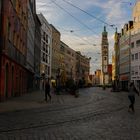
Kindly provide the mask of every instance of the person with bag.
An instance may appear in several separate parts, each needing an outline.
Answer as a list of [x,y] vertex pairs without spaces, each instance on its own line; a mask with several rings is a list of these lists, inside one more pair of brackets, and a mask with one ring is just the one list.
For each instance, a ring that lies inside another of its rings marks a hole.
[[137,93],[139,97],[139,93],[134,84],[134,82],[131,82],[129,86],[128,97],[130,101],[130,103],[129,107],[128,112],[133,112],[134,114],[135,110],[134,106],[135,102],[135,94]]
[[47,103],[47,97],[48,95],[51,101],[50,89],[50,86],[49,81],[46,81],[45,86],[45,100]]

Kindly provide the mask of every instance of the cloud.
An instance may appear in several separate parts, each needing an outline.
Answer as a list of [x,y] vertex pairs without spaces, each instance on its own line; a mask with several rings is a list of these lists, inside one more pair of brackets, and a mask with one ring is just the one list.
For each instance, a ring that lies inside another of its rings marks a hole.
[[[87,0],[89,1],[83,0],[68,0],[76,6],[79,7],[84,10],[96,17],[94,18],[69,5],[62,0],[56,0],[54,1],[62,7],[62,8],[60,8],[53,3],[52,0],[37,0],[37,8],[38,13],[41,12],[43,13],[49,23],[53,24],[59,30],[61,34],[61,40],[68,45],[73,49],[77,51],[81,51],[84,55],[89,55],[87,56],[92,57],[91,62],[91,72],[95,71],[96,69],[101,67],[101,56],[97,53],[101,51],[101,35],[103,30],[103,26],[104,26],[106,22],[108,24],[113,24],[117,26],[118,30],[122,27],[124,23],[131,19],[130,18],[131,7],[123,3],[119,0]],[[111,57],[113,49],[114,43],[114,34],[115,30],[111,27],[107,26],[108,36],[109,45],[109,49],[110,63],[112,58]],[[88,29],[84,26],[78,22],[71,16],[62,9],[63,7],[66,10],[80,21],[89,27],[89,29]],[[69,32],[73,30],[75,32]],[[105,23],[104,23],[100,21],[104,21]],[[94,33],[94,32],[94,31],[98,33]]]

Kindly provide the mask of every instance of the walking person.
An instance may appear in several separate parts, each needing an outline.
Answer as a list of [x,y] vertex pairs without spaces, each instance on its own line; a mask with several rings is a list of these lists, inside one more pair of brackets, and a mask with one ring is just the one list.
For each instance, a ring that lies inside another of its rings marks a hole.
[[54,94],[55,94],[55,90],[56,86],[55,80],[51,80],[51,93]]
[[135,103],[135,94],[137,93],[139,97],[139,93],[134,84],[134,82],[131,82],[129,86],[128,97],[130,101],[131,104],[129,106],[129,110],[127,111],[132,112],[134,113],[135,111],[134,105]]
[[45,86],[45,100],[47,103],[47,97],[48,95],[51,101],[50,89],[50,85],[49,81],[46,81]]

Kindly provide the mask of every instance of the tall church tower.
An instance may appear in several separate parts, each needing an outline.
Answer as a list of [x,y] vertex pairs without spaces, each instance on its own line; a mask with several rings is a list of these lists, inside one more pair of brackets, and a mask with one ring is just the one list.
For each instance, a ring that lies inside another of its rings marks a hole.
[[102,84],[105,85],[103,84],[108,84],[108,71],[109,57],[109,52],[108,54],[109,50],[108,38],[108,34],[106,30],[106,28],[104,25],[104,31],[102,33],[102,40],[101,47],[102,61]]

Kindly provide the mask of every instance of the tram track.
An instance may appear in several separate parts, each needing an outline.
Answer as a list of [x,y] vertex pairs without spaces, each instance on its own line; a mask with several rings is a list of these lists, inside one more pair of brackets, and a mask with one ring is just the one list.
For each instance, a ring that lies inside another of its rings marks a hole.
[[[9,133],[13,132],[11,133],[18,131],[22,131],[32,129],[39,129],[45,127],[56,127],[61,125],[65,125],[67,123],[77,123],[84,120],[85,121],[90,121],[90,119],[93,119],[97,117],[102,117],[100,116],[106,115],[119,111],[123,110],[126,107],[123,105],[121,106],[120,106],[114,109],[108,110],[104,110],[102,109],[97,111],[82,113],[84,114],[79,114],[76,116],[68,116],[65,118],[64,116],[63,120],[59,120],[50,122],[46,121],[47,122],[41,122],[37,124],[38,123],[31,123],[24,127],[14,128],[12,128],[0,130],[0,134],[3,133]],[[102,100],[98,101],[99,102]],[[120,97],[119,99],[121,99]]]

